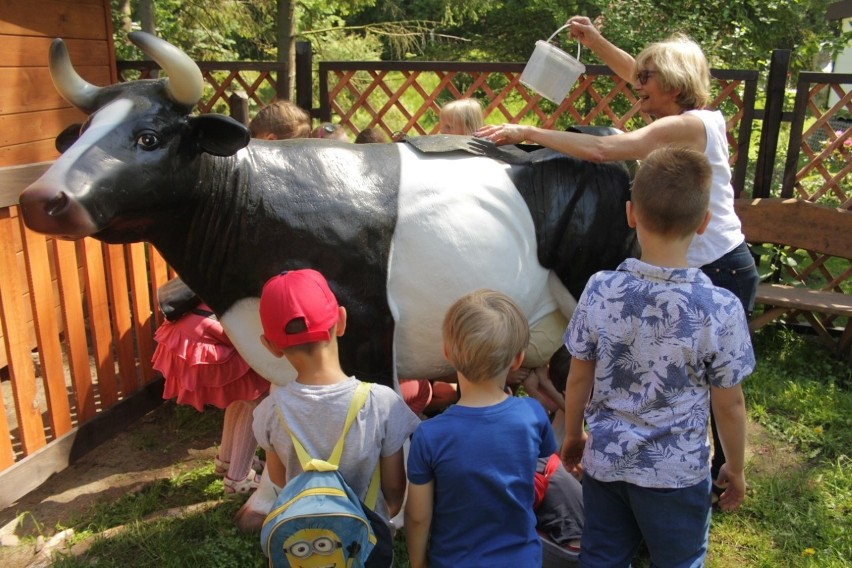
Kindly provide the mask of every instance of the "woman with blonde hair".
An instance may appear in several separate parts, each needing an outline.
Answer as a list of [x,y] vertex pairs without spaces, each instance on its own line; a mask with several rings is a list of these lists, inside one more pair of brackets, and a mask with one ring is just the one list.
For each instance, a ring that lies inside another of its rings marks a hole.
[[[712,170],[710,201],[711,220],[704,233],[694,238],[687,254],[688,266],[701,268],[714,284],[729,290],[739,297],[747,314],[751,311],[759,278],[754,261],[747,247],[739,219],[734,210],[734,190],[732,186],[725,118],[720,111],[708,109],[710,77],[708,63],[700,47],[686,36],[679,34],[648,46],[635,58],[608,41],[587,17],[575,16],[567,21],[571,35],[592,51],[619,76],[632,84],[638,95],[640,111],[655,117],[655,122],[634,131],[607,136],[600,136],[543,129],[533,126],[509,124],[484,126],[476,135],[502,145],[527,141],[582,159],[596,162],[643,159],[656,149],[668,146],[692,149],[703,153],[709,160]],[[714,453],[711,472],[714,481],[725,460],[713,419]],[[714,494],[718,495],[722,489],[714,485]]]

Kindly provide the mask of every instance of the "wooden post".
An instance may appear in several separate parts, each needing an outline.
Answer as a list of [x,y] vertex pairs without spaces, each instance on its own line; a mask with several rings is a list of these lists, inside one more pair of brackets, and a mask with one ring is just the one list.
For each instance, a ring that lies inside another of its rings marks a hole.
[[312,94],[312,47],[310,41],[297,41],[296,44],[295,96],[297,105],[307,111],[313,119],[314,116]]
[[248,126],[249,122],[248,101],[248,95],[243,91],[234,91],[228,98],[229,112],[231,117],[244,125]]
[[772,52],[766,90],[766,99],[758,153],[756,163],[753,193],[752,197],[770,197],[771,191],[771,185],[777,152],[778,141],[783,112],[786,82],[791,54],[791,50],[777,49]]

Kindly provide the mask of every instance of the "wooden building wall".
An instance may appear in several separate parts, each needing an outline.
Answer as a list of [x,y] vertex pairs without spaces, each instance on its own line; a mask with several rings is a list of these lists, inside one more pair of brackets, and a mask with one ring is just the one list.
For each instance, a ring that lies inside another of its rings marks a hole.
[[105,85],[116,81],[111,29],[110,2],[106,0],[0,0],[0,167],[40,162],[55,159],[54,138],[66,126],[83,118],[83,114],[69,106],[53,88],[47,66],[48,49],[53,38],[60,37],[66,41],[75,68],[83,78],[95,84]]
[[[76,70],[85,79],[97,85],[106,85],[116,81],[111,19],[109,0],[0,0],[0,212],[15,222],[17,195],[29,180],[35,179],[46,167],[43,163],[55,159],[58,154],[54,146],[54,138],[68,125],[85,120],[85,115],[72,107],[54,89],[47,66],[49,45],[57,36],[65,40]],[[24,291],[24,305],[29,312],[30,303],[20,233],[15,231],[13,245],[19,267],[20,289]],[[8,363],[3,329],[0,325],[0,370]],[[30,345],[35,346],[35,333],[30,327]],[[4,241],[1,246],[11,246]]]

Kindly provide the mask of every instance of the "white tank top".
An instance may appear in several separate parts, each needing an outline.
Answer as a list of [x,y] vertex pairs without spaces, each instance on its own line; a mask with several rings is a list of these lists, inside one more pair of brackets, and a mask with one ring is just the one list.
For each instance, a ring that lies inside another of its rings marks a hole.
[[718,259],[741,244],[745,238],[741,229],[741,223],[734,209],[734,192],[731,182],[725,119],[720,111],[702,110],[689,110],[684,113],[696,116],[704,123],[706,137],[706,145],[704,153],[709,161],[712,172],[712,179],[709,208],[712,216],[704,234],[695,236],[687,252],[687,260],[690,267],[700,267]]

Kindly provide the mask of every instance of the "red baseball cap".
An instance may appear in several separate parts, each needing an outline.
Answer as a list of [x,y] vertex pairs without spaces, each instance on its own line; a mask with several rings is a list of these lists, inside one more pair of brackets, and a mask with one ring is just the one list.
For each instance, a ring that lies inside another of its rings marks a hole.
[[[260,300],[259,312],[264,334],[269,341],[281,349],[301,344],[331,340],[329,330],[338,322],[338,303],[323,275],[313,269],[301,269],[281,273],[269,279],[264,285]],[[289,334],[284,330],[290,322],[297,319],[304,320],[305,330]]]

